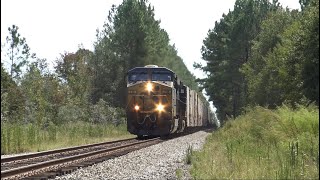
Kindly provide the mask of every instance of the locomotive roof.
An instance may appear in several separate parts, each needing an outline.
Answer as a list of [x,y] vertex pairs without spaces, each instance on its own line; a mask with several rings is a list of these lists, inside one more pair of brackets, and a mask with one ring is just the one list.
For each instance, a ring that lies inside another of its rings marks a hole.
[[140,72],[144,70],[151,69],[153,72],[153,70],[168,71],[174,74],[175,73],[171,70],[165,67],[137,67],[130,69],[128,72],[128,73],[133,72]]

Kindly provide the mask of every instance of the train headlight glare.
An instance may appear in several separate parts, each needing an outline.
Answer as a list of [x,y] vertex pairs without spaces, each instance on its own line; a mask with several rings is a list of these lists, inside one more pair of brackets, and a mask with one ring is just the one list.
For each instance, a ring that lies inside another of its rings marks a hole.
[[153,88],[151,83],[149,81],[146,86],[148,92],[152,91]]
[[164,111],[164,105],[160,104],[158,104],[156,109],[160,112]]
[[135,105],[134,109],[137,111],[141,108],[137,105]]

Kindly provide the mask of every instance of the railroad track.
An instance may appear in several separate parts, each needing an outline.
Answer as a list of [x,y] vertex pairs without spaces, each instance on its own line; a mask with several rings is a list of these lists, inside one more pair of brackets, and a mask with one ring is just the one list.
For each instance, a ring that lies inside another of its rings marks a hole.
[[42,179],[53,178],[56,176],[65,174],[73,171],[81,167],[87,166],[115,157],[131,152],[135,150],[162,142],[163,140],[159,138],[148,139],[144,140],[138,140],[134,138],[130,139],[94,144],[61,149],[41,152],[24,155],[2,158],[1,159],[1,179]]

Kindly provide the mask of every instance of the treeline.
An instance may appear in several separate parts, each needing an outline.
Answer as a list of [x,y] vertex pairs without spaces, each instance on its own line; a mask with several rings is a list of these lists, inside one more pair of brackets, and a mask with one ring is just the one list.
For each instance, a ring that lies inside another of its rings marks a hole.
[[[186,66],[178,55],[175,47],[169,44],[169,37],[166,31],[160,27],[160,21],[154,19],[154,8],[145,0],[125,0],[118,6],[113,5],[102,29],[97,31],[93,52],[80,46],[76,53],[64,53],[57,60],[53,71],[49,70],[47,60],[39,58],[31,51],[25,39],[18,32],[18,26],[8,27],[9,33],[6,43],[2,46],[2,51],[7,55],[1,61],[1,122],[33,123],[45,127],[49,124],[62,124],[67,122],[82,121],[95,123],[108,122],[118,124],[124,121],[124,112],[126,105],[125,95],[126,83],[124,78],[128,70],[136,66],[144,66],[148,64],[154,64],[167,67],[174,71],[182,80],[185,84],[194,89],[198,88],[195,78],[188,70]],[[5,67],[9,67],[11,71],[7,71]]]
[[247,107],[252,107],[258,105],[270,108],[274,108],[284,103],[292,105],[314,103],[319,106],[319,2],[316,0],[300,0],[301,11],[284,8],[275,0],[271,2],[267,0],[236,0],[233,10],[223,15],[219,22],[216,21],[213,29],[210,29],[207,36],[203,42],[203,46],[201,50],[203,59],[208,63],[204,66],[197,64],[193,65],[209,74],[207,78],[200,80],[202,87],[208,92],[210,99],[217,108],[217,112],[219,119],[223,120],[232,117],[234,118],[246,110]]

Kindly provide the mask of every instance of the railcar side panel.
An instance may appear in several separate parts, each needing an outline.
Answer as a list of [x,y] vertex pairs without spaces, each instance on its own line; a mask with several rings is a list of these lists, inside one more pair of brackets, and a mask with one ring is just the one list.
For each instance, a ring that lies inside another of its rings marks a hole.
[[193,127],[196,127],[197,125],[197,119],[198,115],[197,110],[198,103],[197,98],[197,93],[196,95],[195,91],[192,91],[194,95],[193,98],[194,96],[194,101],[193,108],[194,112],[193,123]]
[[201,98],[200,97],[199,95],[198,98],[200,103],[199,104],[199,108],[198,106],[199,110],[199,115],[198,126],[202,126],[203,114],[203,103]]
[[196,126],[200,126],[201,116],[201,100],[199,98],[198,94],[196,94],[197,103],[196,108],[197,113],[196,120]]
[[195,116],[194,107],[195,107],[194,94],[193,90],[189,89],[189,100],[190,98],[189,105],[189,126],[187,127],[194,127],[194,121],[195,117],[193,116]]
[[206,105],[204,105],[203,109],[203,113],[204,117],[203,118],[202,125],[205,126],[207,125],[207,122],[209,118],[208,111],[208,106]]
[[198,98],[198,93],[197,95],[196,91],[193,91],[195,95],[194,94],[195,99],[195,103],[196,102],[194,106],[195,111],[194,126],[198,126],[198,115],[199,117],[198,106],[199,103]]
[[186,87],[186,126],[189,127],[190,127],[190,88],[188,87]]

